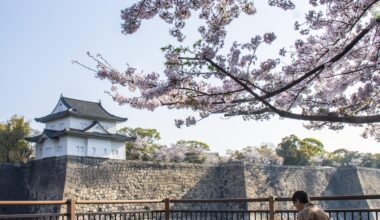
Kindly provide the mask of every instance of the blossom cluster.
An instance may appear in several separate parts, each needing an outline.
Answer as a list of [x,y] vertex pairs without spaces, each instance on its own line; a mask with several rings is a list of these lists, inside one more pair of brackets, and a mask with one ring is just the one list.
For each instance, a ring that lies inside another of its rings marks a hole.
[[[380,84],[379,67],[380,34],[378,20],[373,18],[371,11],[376,7],[377,0],[309,0],[312,10],[305,12],[305,18],[295,23],[294,28],[300,32],[300,38],[294,41],[294,51],[284,46],[279,53],[279,57],[273,57],[259,62],[258,47],[269,47],[277,37],[275,33],[266,33],[252,37],[248,42],[235,42],[227,46],[224,41],[227,34],[226,27],[242,13],[253,15],[257,12],[253,1],[243,0],[144,0],[136,3],[122,11],[123,29],[124,34],[132,34],[140,27],[143,20],[152,19],[157,15],[166,22],[172,25],[169,31],[179,42],[186,40],[182,30],[188,18],[197,13],[203,22],[198,30],[202,38],[192,46],[168,47],[163,49],[166,61],[164,74],[140,72],[131,66],[124,72],[113,69],[104,59],[93,57],[97,63],[97,76],[101,79],[108,79],[114,85],[109,93],[119,104],[128,104],[136,108],[153,110],[161,105],[171,108],[189,108],[200,113],[200,120],[192,117],[175,121],[177,126],[190,125],[213,114],[224,114],[226,117],[240,115],[245,119],[266,120],[276,115],[300,120],[311,121],[307,128],[321,128],[326,126],[332,129],[341,129],[344,124],[359,126],[366,126],[364,136],[378,136],[378,128],[372,124],[380,122]],[[285,0],[270,0],[268,5],[288,10],[295,9],[295,1]],[[132,91],[138,90],[138,95],[131,97],[118,92],[117,86],[126,86]],[[228,47],[230,50],[220,50]]]

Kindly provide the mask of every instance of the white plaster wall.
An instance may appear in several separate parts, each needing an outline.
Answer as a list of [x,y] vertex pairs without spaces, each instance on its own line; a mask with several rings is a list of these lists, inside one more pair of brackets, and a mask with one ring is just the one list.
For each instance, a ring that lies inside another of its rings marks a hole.
[[35,159],[42,159],[42,144],[38,143],[36,143],[35,146]]
[[93,121],[94,120],[80,118],[74,117],[68,117],[70,122],[70,128],[79,129],[81,130],[89,126]]
[[100,124],[110,133],[111,133],[115,134],[116,132],[116,122],[104,121],[99,121]]
[[63,111],[67,110],[67,108],[60,100],[55,107],[52,113],[52,114]]
[[56,140],[47,138],[43,143],[42,146],[42,158],[51,157],[55,156],[55,151],[57,142]]
[[67,148],[68,138],[65,136],[61,137],[60,137],[56,144],[55,153],[56,156],[60,156],[67,155]]
[[[67,155],[84,156],[96,157],[125,160],[125,143],[120,141],[105,140],[97,138],[90,138],[71,136],[64,136],[57,139],[59,140],[47,138],[42,144],[36,144],[36,159],[40,159],[50,157]],[[38,150],[42,148],[42,151]]]
[[[79,129],[81,130],[87,127],[92,124],[94,120],[90,119],[86,119],[69,116],[69,117],[48,122],[45,127],[47,129],[57,130],[61,130],[65,128],[70,128]],[[99,121],[100,124],[109,132],[115,134],[116,132],[116,122],[104,121]],[[54,128],[51,127],[51,125],[54,125]]]
[[111,141],[109,140],[104,140],[96,138],[88,138],[88,156],[95,157],[97,157],[110,158],[111,150]]
[[[88,156],[87,155],[87,138],[82,137],[68,136],[67,137],[67,155]],[[79,150],[78,152],[78,148],[79,146]]]
[[[42,145],[40,144],[36,144],[36,159],[46,158],[47,157],[62,156],[67,154],[67,137],[60,137],[58,140],[54,139],[50,139],[48,138],[44,141]],[[41,151],[42,148],[42,153]]]
[[[111,153],[110,158],[115,159],[120,159],[124,160],[126,159],[126,155],[125,144],[124,142],[114,141],[112,141]],[[112,154],[112,150],[117,150],[117,154]]]
[[97,124],[85,132],[95,132],[100,133],[107,134],[107,130],[103,129],[101,124],[100,126],[98,122]]
[[55,130],[62,130],[66,128],[70,128],[70,121],[68,117],[60,119],[59,119],[52,121],[47,122],[45,126],[46,129]]

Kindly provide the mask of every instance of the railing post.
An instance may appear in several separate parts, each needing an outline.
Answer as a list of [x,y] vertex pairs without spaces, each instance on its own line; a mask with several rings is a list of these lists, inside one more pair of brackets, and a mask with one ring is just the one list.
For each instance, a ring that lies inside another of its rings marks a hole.
[[167,198],[164,200],[165,204],[165,220],[169,220],[170,218],[170,200],[171,199]]
[[75,215],[76,209],[76,200],[72,198],[73,199],[69,199],[69,210],[70,220],[75,220],[76,213]]
[[275,198],[274,196],[270,196],[269,199],[269,219],[271,220],[275,220]]

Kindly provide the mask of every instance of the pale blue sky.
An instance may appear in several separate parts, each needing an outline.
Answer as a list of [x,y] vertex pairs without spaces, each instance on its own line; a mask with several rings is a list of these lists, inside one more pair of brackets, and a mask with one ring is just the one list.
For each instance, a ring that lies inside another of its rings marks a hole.
[[[180,139],[199,140],[209,144],[213,151],[224,153],[226,149],[240,149],[248,145],[257,145],[263,142],[271,142],[276,144],[285,136],[295,134],[301,137],[316,137],[324,143],[327,150],[333,150],[341,147],[366,152],[380,152],[380,144],[370,139],[364,139],[359,136],[361,129],[347,128],[339,132],[326,130],[320,131],[310,131],[303,128],[301,122],[275,119],[263,122],[244,121],[240,118],[224,119],[220,116],[215,116],[201,122],[194,127],[178,129],[174,126],[174,118],[182,118],[193,113],[189,111],[169,110],[161,108],[153,112],[133,109],[128,106],[120,106],[103,92],[109,88],[109,83],[95,78],[92,73],[76,65],[71,64],[71,60],[77,60],[89,65],[94,65],[86,56],[87,51],[103,54],[115,67],[123,68],[127,62],[131,65],[149,71],[160,71],[163,67],[161,54],[159,48],[173,41],[167,32],[168,26],[157,19],[143,23],[142,28],[134,35],[126,36],[121,34],[120,10],[126,7],[132,1],[109,0],[111,1],[91,0],[76,1],[72,0],[63,1],[33,0],[26,1],[16,0],[1,0],[0,8],[0,121],[4,121],[14,114],[22,115],[32,121],[32,127],[42,130],[43,124],[33,122],[33,118],[43,116],[51,112],[61,93],[68,97],[93,101],[101,99],[104,106],[112,113],[130,118],[125,125],[134,127],[157,128],[162,134],[161,144],[168,144]],[[291,30],[294,21],[302,15],[302,5],[298,10],[284,13],[279,9],[258,6],[260,12],[255,16],[235,21],[229,28],[227,44],[234,40],[241,41],[247,40],[253,35],[273,31],[277,33],[278,39],[271,48],[259,51],[266,56],[276,55],[279,45],[292,43],[296,34]],[[188,42],[192,43],[198,37],[194,32],[197,22],[187,25],[187,30],[192,32],[188,37]]]

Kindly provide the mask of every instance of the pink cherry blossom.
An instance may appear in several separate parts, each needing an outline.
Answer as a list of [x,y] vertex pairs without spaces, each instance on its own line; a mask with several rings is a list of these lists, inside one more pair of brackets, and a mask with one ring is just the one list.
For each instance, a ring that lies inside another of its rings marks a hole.
[[[175,120],[176,127],[193,125],[199,120],[214,114],[222,114],[227,117],[241,116],[246,120],[266,120],[275,116],[311,122],[305,127],[318,129],[325,127],[332,129],[342,129],[345,125],[364,126],[364,136],[379,138],[378,125],[380,121],[380,78],[379,74],[380,62],[379,56],[380,44],[379,20],[375,18],[371,12],[379,0],[309,0],[312,10],[304,12],[305,18],[295,23],[294,27],[300,34],[293,44],[295,48],[287,48],[285,44],[277,57],[264,58],[258,53],[260,46],[268,50],[276,37],[276,33],[266,33],[252,37],[248,42],[234,42],[230,45],[225,45],[225,38],[228,33],[226,27],[242,13],[249,15],[256,15],[255,1],[243,0],[232,1],[228,0],[181,0],[177,1],[165,0],[142,0],[121,11],[121,17],[123,21],[122,28],[124,34],[132,34],[142,27],[145,20],[158,17],[171,26],[168,32],[179,41],[179,47],[169,46],[164,48],[165,64],[164,73],[145,73],[129,66],[126,71],[117,71],[102,57],[89,55],[96,63],[96,76],[100,79],[108,79],[113,86],[108,92],[119,104],[128,104],[134,108],[154,110],[162,105],[172,109],[190,109],[200,113],[200,119],[193,117]],[[182,31],[188,19],[196,13],[203,24],[197,30],[202,38],[191,47],[184,43],[186,37]],[[293,10],[298,2],[287,0],[268,0],[269,5],[286,10]],[[127,87],[133,94],[124,95],[119,92],[118,87]]]

